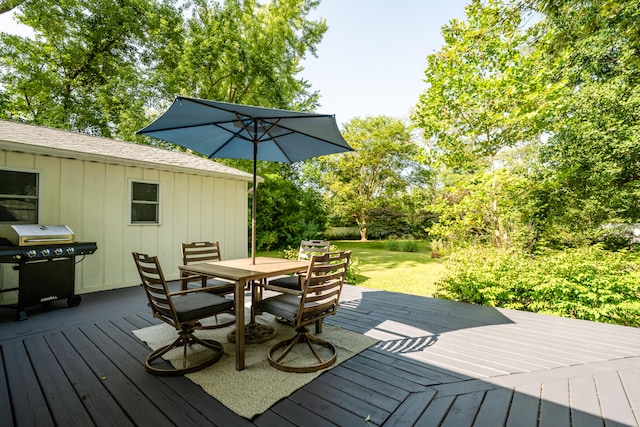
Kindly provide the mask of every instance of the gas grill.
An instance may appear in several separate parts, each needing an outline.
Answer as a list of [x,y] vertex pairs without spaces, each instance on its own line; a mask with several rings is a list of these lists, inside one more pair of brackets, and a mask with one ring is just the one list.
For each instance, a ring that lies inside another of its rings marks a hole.
[[10,263],[17,264],[13,268],[19,271],[19,284],[17,288],[4,289],[0,292],[18,291],[18,304],[6,305],[1,306],[17,309],[16,320],[27,320],[26,308],[40,304],[47,304],[56,300],[66,299],[69,306],[76,306],[80,304],[82,298],[75,294],[75,271],[76,257],[92,254],[97,250],[96,242],[75,242],[75,235],[69,227],[62,225],[14,225],[0,229],[0,263]]

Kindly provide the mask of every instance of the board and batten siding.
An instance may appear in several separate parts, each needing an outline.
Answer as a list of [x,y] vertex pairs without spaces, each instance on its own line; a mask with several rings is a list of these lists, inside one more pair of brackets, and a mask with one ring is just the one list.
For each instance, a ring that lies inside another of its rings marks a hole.
[[[117,164],[0,150],[0,167],[40,172],[40,224],[65,224],[73,230],[77,241],[97,241],[98,250],[76,264],[76,293],[80,294],[137,285],[140,281],[130,253],[136,251],[158,256],[167,279],[178,278],[181,261],[180,244],[184,242],[208,240],[219,240],[223,259],[246,257],[248,244],[248,221],[247,182],[241,180]],[[160,225],[130,225],[130,199],[129,188],[131,180],[149,181],[160,184]],[[0,289],[17,288],[18,276],[12,264],[0,264]],[[17,298],[17,292],[0,293],[0,302]]]

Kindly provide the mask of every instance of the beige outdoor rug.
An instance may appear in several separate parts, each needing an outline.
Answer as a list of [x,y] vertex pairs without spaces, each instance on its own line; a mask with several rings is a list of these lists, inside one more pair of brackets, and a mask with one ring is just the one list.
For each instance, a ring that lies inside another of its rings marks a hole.
[[[292,327],[275,322],[274,316],[266,313],[257,317],[257,322],[275,327],[277,334],[273,339],[261,344],[245,345],[246,368],[242,371],[235,370],[235,344],[228,342],[227,335],[235,326],[214,330],[206,330],[196,331],[196,336],[218,340],[223,344],[225,353],[219,362],[207,368],[185,376],[202,387],[205,391],[238,414],[249,419],[263,412],[280,400],[317,377],[322,371],[304,374],[282,372],[270,366],[267,357],[268,349],[277,342],[291,337],[295,334]],[[325,370],[329,370],[379,341],[370,337],[324,323],[321,337],[335,345],[337,349],[337,362]],[[176,330],[165,323],[133,331],[134,335],[146,343],[150,348],[154,349],[172,342],[176,336]],[[169,353],[164,357],[174,363],[172,359],[180,360],[182,348]],[[196,359],[203,348],[195,344],[190,350]]]

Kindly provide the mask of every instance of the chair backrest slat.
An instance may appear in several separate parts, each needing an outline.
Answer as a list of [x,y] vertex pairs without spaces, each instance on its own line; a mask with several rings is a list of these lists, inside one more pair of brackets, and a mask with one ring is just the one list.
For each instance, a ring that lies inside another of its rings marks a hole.
[[351,251],[343,252],[328,252],[321,255],[313,255],[303,282],[303,286],[300,307],[297,318],[297,322],[300,326],[314,322],[318,319],[335,313],[337,309],[341,292],[350,258]]
[[181,246],[182,250],[183,264],[185,265],[210,261],[220,261],[221,257],[219,243],[218,241],[214,242],[201,242],[183,243]]
[[133,252],[133,257],[149,302],[154,317],[160,318],[176,327],[178,321],[174,305],[169,295],[169,290],[157,257]]
[[320,240],[302,240],[300,246],[298,256],[298,260],[306,260],[310,259],[314,255],[318,255],[326,253],[330,251],[330,241]]

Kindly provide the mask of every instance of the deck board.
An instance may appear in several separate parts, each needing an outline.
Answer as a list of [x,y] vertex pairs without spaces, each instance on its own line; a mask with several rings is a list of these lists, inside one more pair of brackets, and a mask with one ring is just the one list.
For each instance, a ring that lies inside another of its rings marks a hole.
[[450,408],[441,425],[443,427],[454,427],[472,425],[475,419],[485,395],[485,392],[476,392],[458,396],[455,400]]
[[[4,357],[0,357],[0,425],[5,426],[12,427],[13,425],[12,411],[11,407],[8,387],[3,387],[2,384],[8,384],[7,379],[5,373],[5,368]],[[0,356],[2,356],[2,347],[0,347]]]
[[150,315],[142,289],[134,288],[83,295],[82,305],[72,308],[57,304],[29,309],[29,320],[14,323],[12,310],[0,310],[0,425],[9,427],[61,425],[146,426],[314,426],[519,426],[558,425],[577,427],[604,426],[638,426],[640,410],[640,329],[485,307],[345,285],[338,314],[325,322],[380,339],[379,343],[335,367],[251,420],[238,416],[185,377],[166,378],[149,375],[144,369],[144,360],[150,350],[130,332],[160,322]]
[[456,398],[455,396],[448,396],[440,398],[436,398],[430,401],[427,407],[415,424],[417,426],[425,427],[440,426],[442,421],[445,419]]
[[506,424],[507,427],[534,427],[538,425],[538,420],[541,384],[532,383],[534,384],[526,384],[515,388]]
[[402,403],[392,415],[388,419],[385,423],[385,426],[394,426],[413,425],[420,417],[424,412],[426,407],[429,405],[437,393],[433,390],[421,391],[423,392],[412,393]]
[[[143,367],[140,362],[132,359],[119,358],[111,359],[111,355],[105,345],[99,342],[93,342],[79,329],[74,329],[66,332],[66,337],[82,356],[91,370],[93,375],[87,378],[91,381],[100,381],[115,399],[120,407],[125,411],[135,425],[172,426],[171,420],[155,406],[153,401],[149,400],[144,394],[125,374],[132,364],[137,364],[137,369],[142,371]],[[124,362],[124,366],[118,365]],[[104,349],[108,353],[103,353]]]
[[640,417],[640,369],[633,369],[629,370],[622,370],[618,372],[624,388],[631,408],[637,418]]
[[74,390],[76,395],[80,397],[87,410],[91,415],[95,425],[103,426],[116,425],[125,427],[133,425],[126,413],[119,405],[116,400],[101,381],[97,381],[92,371],[85,361],[63,334],[47,334],[45,338],[49,346],[57,356],[58,361],[68,377],[83,380],[74,382]]
[[631,408],[628,404],[626,392],[623,387],[618,374],[616,372],[612,373],[598,374],[594,377],[600,398],[600,402],[603,414],[607,420],[606,426],[629,426],[637,425],[638,421],[635,417]]
[[603,422],[596,412],[596,407],[599,411],[599,406],[598,395],[594,380],[592,376],[573,378],[569,380],[569,384],[571,392],[571,416],[572,422],[576,425],[587,427],[603,427]]
[[55,355],[51,350],[42,336],[37,336],[24,341],[25,347],[28,354],[38,381],[42,388],[43,394],[50,407],[50,411],[55,415],[55,421],[57,425],[90,425],[94,423],[89,413],[82,402],[82,397],[76,394],[64,371],[58,362]]
[[380,425],[389,417],[390,413],[376,406],[365,400],[362,400],[359,395],[355,395],[352,393],[348,393],[336,387],[329,381],[324,381],[322,375],[319,380],[311,382],[304,390],[314,394],[317,398],[326,400],[337,405],[343,405],[345,401],[349,401],[349,411],[358,416],[361,420],[368,419],[375,425]]
[[494,389],[486,392],[482,405],[477,415],[473,425],[476,427],[486,427],[501,426],[505,424],[513,395],[513,391],[508,389]]
[[346,394],[364,402],[389,414],[395,410],[401,401],[390,398],[374,389],[348,380],[340,376],[334,375],[332,371],[323,374],[317,381],[322,383],[325,388],[334,388],[341,391]]
[[568,380],[563,379],[544,383],[542,389],[542,395],[540,407],[540,425],[553,425],[559,427],[568,427],[570,423],[569,394]]
[[48,409],[46,400],[40,388],[35,373],[32,369],[23,341],[13,341],[3,346],[3,355],[4,363],[7,375],[7,382],[12,385],[9,388],[13,417],[17,426],[55,426],[52,415]]

